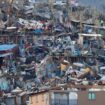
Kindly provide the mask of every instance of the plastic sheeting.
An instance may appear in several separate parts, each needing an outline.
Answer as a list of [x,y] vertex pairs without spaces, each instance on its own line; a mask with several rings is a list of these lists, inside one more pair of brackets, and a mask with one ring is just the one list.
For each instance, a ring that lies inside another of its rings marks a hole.
[[7,80],[3,78],[1,79],[0,80],[0,88],[1,90],[5,90],[5,91],[9,89],[9,84]]
[[11,50],[16,47],[16,44],[10,44],[12,45],[3,44],[5,45],[0,45],[0,51],[4,51]]
[[13,53],[8,53],[4,54],[0,54],[0,57],[3,57],[11,55]]

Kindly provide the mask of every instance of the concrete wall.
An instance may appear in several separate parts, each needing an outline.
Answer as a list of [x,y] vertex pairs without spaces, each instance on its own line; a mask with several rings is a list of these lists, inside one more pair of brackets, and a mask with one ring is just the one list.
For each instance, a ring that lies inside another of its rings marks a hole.
[[83,92],[78,92],[78,105],[105,105],[105,92],[100,92],[102,91],[98,92],[91,92],[94,93],[96,95],[96,99],[94,100],[89,100],[88,97],[88,93],[90,93],[85,91]]

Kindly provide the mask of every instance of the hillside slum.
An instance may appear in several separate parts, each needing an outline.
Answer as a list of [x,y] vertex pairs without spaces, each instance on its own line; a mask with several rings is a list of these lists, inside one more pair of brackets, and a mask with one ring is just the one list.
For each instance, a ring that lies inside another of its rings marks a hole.
[[[104,86],[105,84],[105,36],[104,38],[105,30],[105,20],[100,16],[95,18],[96,14],[92,15],[86,8],[76,5],[72,5],[72,11],[68,9],[66,3],[59,2],[47,4],[46,3],[40,4],[29,2],[14,2],[10,3],[2,0],[3,1],[0,5],[0,65],[0,90],[1,96],[0,101],[0,105],[29,105],[29,94],[31,93],[43,91],[47,90],[60,89],[60,87],[68,87],[72,86],[80,90],[84,90],[85,86],[90,86],[90,88],[95,85],[100,86]],[[83,16],[77,16],[81,14]]]

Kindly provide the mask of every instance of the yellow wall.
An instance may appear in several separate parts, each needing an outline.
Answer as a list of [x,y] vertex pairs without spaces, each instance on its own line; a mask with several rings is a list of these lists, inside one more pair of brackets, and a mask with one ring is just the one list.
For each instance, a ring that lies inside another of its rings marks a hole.
[[55,3],[56,0],[48,0],[49,3]]
[[30,105],[49,105],[49,94],[47,93],[40,93],[42,94],[37,94],[30,96]]

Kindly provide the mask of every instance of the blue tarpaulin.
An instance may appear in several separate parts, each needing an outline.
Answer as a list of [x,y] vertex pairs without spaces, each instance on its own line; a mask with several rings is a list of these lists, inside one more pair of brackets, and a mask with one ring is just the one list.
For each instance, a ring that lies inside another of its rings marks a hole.
[[35,32],[33,33],[40,34],[44,31],[41,29],[37,29],[33,31]]
[[15,47],[16,47],[16,44],[12,44],[8,45],[6,44],[2,44],[4,45],[0,45],[0,51],[4,51],[11,50]]

